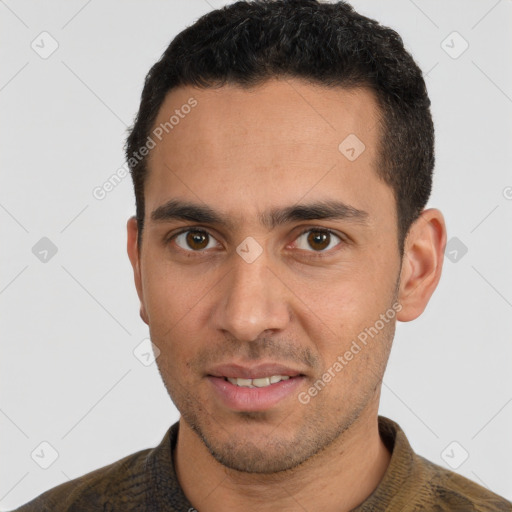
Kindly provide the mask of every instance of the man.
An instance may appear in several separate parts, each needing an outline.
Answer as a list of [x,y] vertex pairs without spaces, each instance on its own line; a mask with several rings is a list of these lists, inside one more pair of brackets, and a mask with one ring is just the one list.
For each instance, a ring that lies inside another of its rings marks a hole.
[[125,146],[136,195],[136,216],[128,220],[128,251],[141,304],[140,313],[160,354],[156,361],[164,383],[181,416],[156,448],[135,453],[115,463],[54,488],[17,510],[261,511],[269,510],[338,512],[359,511],[512,511],[512,504],[488,490],[415,454],[397,423],[378,415],[380,391],[397,321],[412,321],[423,312],[440,279],[446,238],[444,218],[438,209],[425,209],[431,188],[435,152],[430,103],[421,72],[395,32],[354,12],[347,3],[321,4],[313,0],[240,2],[212,12],[178,35],[146,78],[139,113]]

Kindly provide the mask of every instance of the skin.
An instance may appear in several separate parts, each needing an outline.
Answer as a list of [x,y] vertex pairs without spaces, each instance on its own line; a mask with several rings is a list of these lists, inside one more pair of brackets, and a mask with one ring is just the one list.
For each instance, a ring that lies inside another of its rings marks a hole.
[[[443,216],[438,209],[425,209],[408,234],[402,259],[399,251],[395,202],[392,189],[377,177],[378,109],[374,94],[366,89],[325,88],[295,79],[275,79],[246,90],[230,84],[214,90],[183,87],[169,92],[154,126],[165,121],[193,95],[199,104],[150,152],[149,173],[145,187],[145,224],[141,247],[137,247],[137,224],[134,216],[128,220],[128,251],[141,304],[140,317],[149,325],[152,342],[161,350],[157,363],[165,386],[181,414],[175,461],[179,482],[192,505],[202,512],[295,510],[349,511],[364,501],[381,482],[391,456],[379,436],[377,420],[382,378],[387,364],[397,320],[410,322],[423,312],[441,276],[446,234]],[[248,412],[229,409],[218,397],[206,375],[215,364],[226,363],[251,365],[262,362],[278,362],[299,370],[304,376],[297,390],[266,410]],[[345,219],[298,220],[271,228],[260,223],[260,214],[270,209],[333,199],[367,212],[366,223]],[[350,347],[353,340],[394,305],[401,310],[306,405],[298,400]],[[231,220],[231,228],[182,220],[152,221],[151,212],[173,198],[208,206]],[[349,161],[337,147],[352,132],[367,146],[357,159]],[[191,227],[207,230],[205,248],[187,244],[186,234],[165,242],[165,238]],[[235,249],[249,235],[262,247],[262,254],[250,264]],[[320,236],[315,228],[330,228],[334,233],[323,246],[310,237]]]

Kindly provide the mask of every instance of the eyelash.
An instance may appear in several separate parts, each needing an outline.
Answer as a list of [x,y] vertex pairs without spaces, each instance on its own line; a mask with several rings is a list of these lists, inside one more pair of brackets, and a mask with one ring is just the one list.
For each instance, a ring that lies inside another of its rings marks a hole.
[[[346,240],[341,236],[329,228],[310,226],[300,232],[295,239],[296,240],[304,234],[312,231],[332,235],[340,239],[340,242],[336,245],[346,243]],[[195,228],[192,226],[178,232],[169,237],[165,241],[166,245],[183,233],[192,232],[203,234],[205,234],[215,239],[215,237],[207,230],[200,228]],[[312,258],[320,258],[328,256],[333,249],[332,247],[329,251],[311,251],[301,250],[310,253]],[[192,254],[200,254],[205,251],[205,249],[196,251],[192,250],[188,251],[178,246],[181,251]]]

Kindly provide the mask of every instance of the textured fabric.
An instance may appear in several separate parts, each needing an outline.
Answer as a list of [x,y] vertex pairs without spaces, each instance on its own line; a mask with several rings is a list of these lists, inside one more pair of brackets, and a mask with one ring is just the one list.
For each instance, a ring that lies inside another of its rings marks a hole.
[[[13,512],[68,512],[91,511],[114,512],[188,512],[193,509],[179,486],[173,464],[172,452],[176,444],[178,429],[177,422],[169,428],[162,441],[157,447],[140,451],[111,464],[49,490]],[[381,437],[392,454],[389,466],[380,484],[368,498],[351,512],[446,512],[512,512],[512,503],[472,481],[439,466],[414,453],[404,433],[397,423],[379,415],[379,429]]]

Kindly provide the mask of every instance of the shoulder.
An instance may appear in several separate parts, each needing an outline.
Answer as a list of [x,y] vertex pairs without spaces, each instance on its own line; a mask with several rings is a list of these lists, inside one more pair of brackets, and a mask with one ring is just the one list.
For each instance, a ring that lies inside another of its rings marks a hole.
[[190,509],[191,507],[179,484],[174,467],[172,454],[176,444],[180,422],[175,422],[166,432],[159,444],[153,448],[141,450],[110,464],[52,488],[14,511],[13,512],[80,512],[98,510],[105,512],[130,512],[166,510],[170,512]]
[[512,512],[512,503],[481,485],[457,473],[439,465],[414,452],[404,432],[397,423],[379,415],[379,431],[382,439],[391,453],[391,461],[381,483],[361,511],[370,511],[384,503],[390,507],[385,510],[400,510],[404,512]]
[[[424,471],[423,478],[426,483],[426,495],[428,495],[428,502],[435,506],[437,512],[459,511],[470,512],[512,512],[512,503],[477,483],[455,472],[442,467],[430,461],[419,455],[414,455]],[[417,504],[422,507],[421,501]],[[418,511],[423,509],[418,507]]]
[[145,449],[127,456],[115,462],[67,482],[61,484],[49,490],[12,512],[70,512],[82,510],[114,510],[109,507],[109,502],[115,500],[116,505],[124,505],[123,510],[132,510],[131,506],[144,500],[144,495],[147,490],[146,460],[152,449]]

